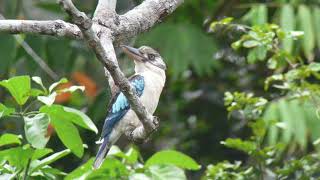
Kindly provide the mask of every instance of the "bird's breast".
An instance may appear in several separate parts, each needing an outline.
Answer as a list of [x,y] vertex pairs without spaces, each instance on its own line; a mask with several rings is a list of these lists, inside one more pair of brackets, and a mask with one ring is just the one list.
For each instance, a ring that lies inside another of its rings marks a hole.
[[145,82],[145,85],[143,93],[141,97],[140,98],[142,102],[149,112],[149,113],[153,114],[155,111],[157,107],[162,90],[164,86],[165,80],[164,78],[156,74],[150,73],[146,73],[144,74],[143,74]]

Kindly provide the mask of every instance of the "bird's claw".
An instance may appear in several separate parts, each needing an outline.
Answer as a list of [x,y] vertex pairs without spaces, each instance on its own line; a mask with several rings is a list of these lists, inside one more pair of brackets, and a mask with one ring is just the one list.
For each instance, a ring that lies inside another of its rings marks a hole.
[[157,130],[160,124],[159,118],[155,116],[154,116],[153,120],[154,130]]

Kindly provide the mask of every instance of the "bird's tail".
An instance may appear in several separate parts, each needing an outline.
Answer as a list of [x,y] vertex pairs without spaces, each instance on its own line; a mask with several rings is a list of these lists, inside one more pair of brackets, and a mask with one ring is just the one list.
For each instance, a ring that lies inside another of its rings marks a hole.
[[96,158],[94,162],[93,167],[94,169],[98,169],[101,165],[104,160],[104,159],[108,152],[110,148],[108,145],[108,141],[107,138],[104,138],[103,143],[102,143],[96,156]]

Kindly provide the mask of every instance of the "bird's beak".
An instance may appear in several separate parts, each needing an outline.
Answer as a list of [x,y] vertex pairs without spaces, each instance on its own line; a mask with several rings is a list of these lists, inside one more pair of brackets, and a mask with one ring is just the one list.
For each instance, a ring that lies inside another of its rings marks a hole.
[[141,52],[139,51],[140,50],[129,46],[123,45],[121,45],[121,46],[123,50],[128,56],[134,60],[140,61],[144,61],[145,59],[145,58]]

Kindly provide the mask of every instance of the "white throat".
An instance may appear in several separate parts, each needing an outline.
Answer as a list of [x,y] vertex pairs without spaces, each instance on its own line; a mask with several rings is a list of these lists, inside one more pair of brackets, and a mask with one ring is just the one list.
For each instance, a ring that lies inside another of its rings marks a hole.
[[154,78],[154,81],[161,81],[157,83],[159,83],[164,85],[166,78],[165,71],[162,69],[147,62],[148,63],[143,63],[137,62],[139,63],[135,63],[135,74],[141,74],[145,76],[146,79],[148,75],[150,78]]

